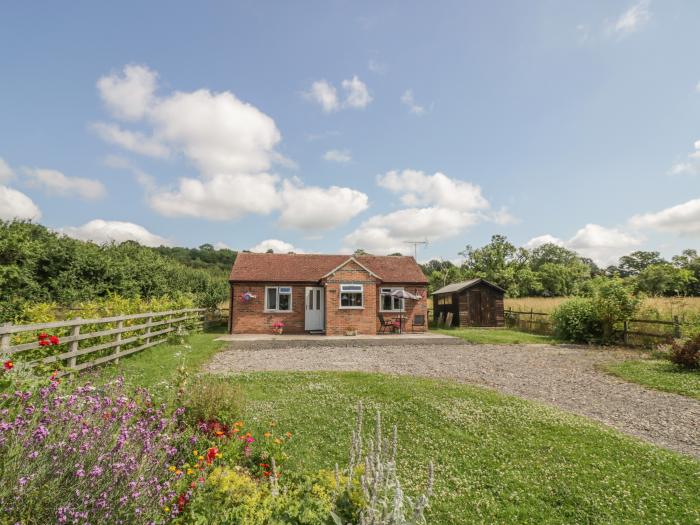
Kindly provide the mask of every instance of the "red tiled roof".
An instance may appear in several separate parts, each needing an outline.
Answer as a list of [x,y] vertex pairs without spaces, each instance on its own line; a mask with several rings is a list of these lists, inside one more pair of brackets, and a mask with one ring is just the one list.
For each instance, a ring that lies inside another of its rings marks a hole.
[[[332,271],[352,257],[348,255],[291,254],[246,253],[242,252],[237,255],[232,269],[229,280],[236,282],[317,282],[325,275]],[[426,284],[427,280],[421,269],[412,257],[406,256],[380,256],[362,255],[354,257],[357,261],[378,276],[384,283],[399,283]]]

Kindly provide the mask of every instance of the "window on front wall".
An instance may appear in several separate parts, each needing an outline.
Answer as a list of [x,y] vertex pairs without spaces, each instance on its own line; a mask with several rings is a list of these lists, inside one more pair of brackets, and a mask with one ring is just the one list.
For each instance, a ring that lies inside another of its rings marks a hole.
[[291,311],[292,307],[292,287],[266,287],[265,304],[265,310],[274,311]]
[[400,311],[404,311],[404,300],[400,298],[392,296],[391,293],[397,290],[403,290],[403,288],[380,288],[380,311],[387,312]]
[[363,285],[359,284],[340,284],[340,308],[363,308]]

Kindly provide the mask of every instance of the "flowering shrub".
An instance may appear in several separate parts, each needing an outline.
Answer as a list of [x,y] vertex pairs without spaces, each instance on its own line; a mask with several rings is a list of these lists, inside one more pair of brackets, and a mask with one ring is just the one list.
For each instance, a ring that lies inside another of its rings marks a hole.
[[3,459],[3,467],[0,471],[0,505],[6,518],[13,523],[128,523],[164,522],[162,506],[176,497],[173,478],[167,468],[181,457],[191,435],[179,422],[182,409],[168,415],[162,407],[155,406],[148,392],[141,390],[129,395],[120,380],[100,388],[90,385],[63,390],[55,377],[36,391],[18,391],[0,395],[0,455]]
[[695,337],[683,340],[677,340],[672,344],[669,357],[672,362],[687,369],[695,369],[700,368],[700,335],[696,335]]

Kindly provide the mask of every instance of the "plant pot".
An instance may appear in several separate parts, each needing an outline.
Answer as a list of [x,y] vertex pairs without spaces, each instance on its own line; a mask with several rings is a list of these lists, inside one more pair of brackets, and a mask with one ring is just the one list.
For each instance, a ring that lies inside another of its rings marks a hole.
[[278,329],[273,329],[274,333],[278,335],[282,335],[283,333],[283,329],[281,328],[276,328]]
[[346,330],[345,335],[348,336],[356,336],[357,334],[357,330]]

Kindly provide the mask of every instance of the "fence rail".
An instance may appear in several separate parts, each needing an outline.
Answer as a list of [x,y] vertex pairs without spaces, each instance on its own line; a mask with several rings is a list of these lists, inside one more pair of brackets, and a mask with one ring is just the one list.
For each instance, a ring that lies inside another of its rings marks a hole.
[[[658,339],[664,339],[677,338],[682,336],[682,323],[678,317],[674,316],[672,320],[641,319],[632,319],[622,322],[620,328],[616,328],[614,332],[624,344],[633,344],[634,337]],[[542,333],[552,334],[552,322],[550,318],[551,314],[547,312],[542,312],[515,310],[508,308],[505,312],[506,316],[506,320],[510,319],[515,326],[522,329],[523,325],[527,326],[527,330]],[[671,332],[652,332],[634,329],[635,324],[648,325],[656,325],[667,330],[672,327]],[[540,318],[545,316],[545,320]],[[536,319],[535,316],[541,316]]]
[[[79,371],[111,361],[116,361],[123,357],[167,341],[167,334],[174,332],[181,326],[200,328],[204,320],[205,309],[194,308],[89,319],[78,318],[70,320],[22,325],[0,324],[0,354],[16,356],[25,360],[30,365],[58,363],[64,364],[68,371]],[[58,346],[59,352],[52,351],[54,347],[41,345],[37,333],[56,330],[67,333],[60,336]],[[81,342],[87,342],[88,346],[80,348]],[[89,326],[91,331],[80,331]],[[51,355],[44,355],[50,351]]]

